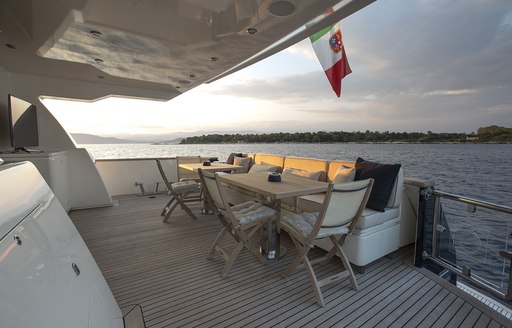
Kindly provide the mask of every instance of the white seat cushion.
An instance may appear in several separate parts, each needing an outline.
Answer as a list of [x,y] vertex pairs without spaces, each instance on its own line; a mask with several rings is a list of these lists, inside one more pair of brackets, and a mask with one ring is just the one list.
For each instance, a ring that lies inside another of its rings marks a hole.
[[[317,220],[318,214],[320,213],[304,213],[300,214],[294,214],[283,217],[282,220],[284,223],[292,227],[306,237],[309,237],[312,229]],[[347,226],[341,226],[337,227],[322,228],[321,227],[316,239],[324,238],[332,235],[347,234],[348,230]]]
[[385,212],[380,212],[369,208],[365,208],[362,215],[358,221],[356,228],[359,229],[366,229],[383,223],[394,219],[400,216],[400,208],[385,208]]
[[262,218],[271,216],[275,214],[275,210],[256,202],[252,201],[248,201],[231,207],[231,209],[235,217],[242,225],[247,224]]
[[[369,208],[365,208],[356,226],[356,229],[364,229],[381,224],[388,221],[399,217],[400,213],[400,207],[392,208],[388,208],[386,207],[384,212],[375,211]],[[299,197],[299,202],[298,207],[306,211],[316,211],[320,210],[325,197],[325,193],[319,193],[311,195]]]
[[199,184],[195,181],[191,180],[187,180],[187,181],[176,182],[171,184],[171,186],[174,192],[179,193],[199,188]]

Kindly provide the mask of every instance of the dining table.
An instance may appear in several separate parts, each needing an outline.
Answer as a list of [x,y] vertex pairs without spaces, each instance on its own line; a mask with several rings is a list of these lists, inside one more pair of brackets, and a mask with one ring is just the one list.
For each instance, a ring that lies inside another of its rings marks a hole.
[[282,255],[284,249],[280,246],[279,232],[277,230],[281,216],[281,210],[282,200],[286,198],[303,196],[318,193],[325,192],[328,187],[328,183],[307,178],[291,174],[281,174],[281,178],[279,182],[269,181],[269,172],[255,172],[253,173],[229,174],[218,176],[219,181],[231,185],[256,193],[263,199],[267,197],[271,199],[271,203],[276,212],[276,221],[268,235],[269,244],[267,249],[263,251],[268,259],[277,259]]
[[224,163],[210,162],[210,165],[204,165],[204,163],[183,163],[179,164],[179,167],[192,171],[197,172],[199,168],[200,169],[204,171],[217,172],[229,171],[229,172],[233,171],[237,171],[242,169],[244,168],[243,166]]
[[[187,170],[196,172],[200,169],[204,171],[217,172],[235,172],[244,168],[243,166],[231,164],[216,162],[206,162],[210,165],[203,165],[206,163],[199,163],[182,163],[177,166]],[[203,197],[203,207],[200,212],[203,214],[214,214],[210,207],[205,197]]]

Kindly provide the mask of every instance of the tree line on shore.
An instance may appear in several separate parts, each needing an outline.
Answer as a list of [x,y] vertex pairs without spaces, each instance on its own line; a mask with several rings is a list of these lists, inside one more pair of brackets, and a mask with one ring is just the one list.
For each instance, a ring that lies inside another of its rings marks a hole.
[[209,144],[232,143],[459,143],[512,143],[512,128],[501,127],[493,125],[479,128],[476,133],[436,133],[429,131],[427,133],[419,132],[381,132],[377,131],[353,132],[338,131],[334,132],[326,132],[322,131],[314,132],[278,133],[252,134],[214,134],[190,137],[184,138],[179,144]]

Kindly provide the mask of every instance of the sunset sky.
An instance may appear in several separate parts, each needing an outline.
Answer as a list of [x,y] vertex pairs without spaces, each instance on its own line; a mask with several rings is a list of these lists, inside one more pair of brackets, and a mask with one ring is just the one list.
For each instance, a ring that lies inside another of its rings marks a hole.
[[345,49],[353,72],[343,80],[341,99],[334,95],[307,39],[257,64],[211,84],[198,87],[168,102],[154,102],[143,100],[107,99],[90,104],[48,99],[43,101],[68,132],[126,136],[130,134],[165,134],[178,132],[215,131],[235,132],[240,131],[269,132],[324,131],[400,131],[471,132],[482,126],[493,125],[512,127],[512,0],[468,0],[460,1],[438,0],[379,0],[342,22]]

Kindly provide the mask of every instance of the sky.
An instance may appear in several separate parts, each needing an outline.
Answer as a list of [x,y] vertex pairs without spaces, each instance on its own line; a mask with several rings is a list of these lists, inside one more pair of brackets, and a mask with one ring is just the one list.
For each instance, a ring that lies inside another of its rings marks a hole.
[[[200,86],[167,102],[111,98],[91,103],[72,103],[62,100],[44,99],[44,103],[69,133],[87,133],[105,136],[124,136],[138,134],[167,134],[180,132],[211,131],[237,132],[248,131],[262,133],[275,132],[340,131],[475,132],[480,127],[492,125],[512,127],[512,1],[508,0],[379,0],[342,21],[344,44],[352,73],[343,79],[341,98],[336,98],[307,39],[275,55],[245,69],[213,83]],[[192,108],[197,115],[189,115]]]

